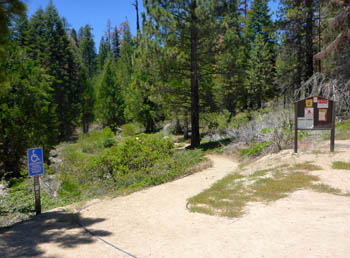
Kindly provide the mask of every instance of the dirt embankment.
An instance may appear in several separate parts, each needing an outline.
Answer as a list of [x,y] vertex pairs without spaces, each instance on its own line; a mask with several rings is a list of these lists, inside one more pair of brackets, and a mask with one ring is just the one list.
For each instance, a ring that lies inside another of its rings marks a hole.
[[[222,156],[211,156],[213,167],[179,180],[132,194],[128,196],[102,200],[95,200],[89,203],[80,211],[80,218],[67,212],[53,211],[31,220],[15,226],[0,235],[0,257],[139,257],[323,257],[350,257],[350,198],[323,193],[318,193],[303,189],[297,191],[285,198],[269,204],[254,203],[249,205],[247,215],[237,219],[230,219],[188,212],[186,208],[186,199],[200,192],[219,179],[236,169],[238,164]],[[336,142],[336,152],[331,154],[326,143],[313,146],[309,149],[300,147],[300,154],[295,154],[290,150],[264,157],[253,164],[245,168],[244,173],[249,173],[261,168],[265,169],[277,165],[298,163],[309,161],[321,166],[324,170],[309,172],[319,176],[323,182],[346,191],[350,191],[350,171],[334,170],[331,167],[333,161],[341,161],[350,162],[350,141]],[[81,228],[76,222],[80,222],[90,233]]]

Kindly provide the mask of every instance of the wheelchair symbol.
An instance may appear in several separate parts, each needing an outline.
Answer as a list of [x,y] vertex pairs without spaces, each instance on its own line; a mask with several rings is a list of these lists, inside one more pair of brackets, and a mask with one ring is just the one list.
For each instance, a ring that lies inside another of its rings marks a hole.
[[31,161],[34,163],[38,162],[39,160],[40,162],[40,159],[36,153],[35,154],[35,150],[32,150]]

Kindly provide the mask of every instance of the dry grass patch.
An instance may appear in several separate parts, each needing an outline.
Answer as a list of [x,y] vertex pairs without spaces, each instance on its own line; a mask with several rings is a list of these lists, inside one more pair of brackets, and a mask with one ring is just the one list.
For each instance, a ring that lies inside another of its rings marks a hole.
[[286,173],[280,168],[275,168],[270,170],[260,170],[256,171],[250,175],[244,176],[237,173],[229,175],[215,183],[212,187],[193,197],[188,200],[190,211],[222,216],[229,217],[240,217],[245,213],[244,208],[249,202],[267,202],[274,201],[287,196],[290,192],[310,186],[315,181],[319,181],[318,177],[299,172]]
[[[297,190],[304,189],[308,189],[322,193],[326,193],[350,197],[350,193],[344,193],[340,190],[324,184],[316,183],[321,180],[316,176],[308,174],[305,170],[309,171],[314,170],[322,170],[319,166],[314,165],[309,162],[306,162],[294,165],[291,169],[288,165],[284,165],[270,169],[258,170],[249,175],[245,176],[238,173],[232,174],[225,177],[201,193],[187,200],[189,204],[188,208],[192,212],[196,212],[227,217],[239,217],[245,214],[245,208],[249,202],[263,202],[267,204],[272,201],[287,197],[291,193]],[[301,170],[305,172],[296,171],[296,169]]]
[[322,170],[322,167],[312,164],[312,162],[302,162],[304,163],[299,163],[294,165],[292,169],[293,170],[298,170],[313,171]]
[[245,197],[245,187],[241,179],[244,179],[245,177],[239,174],[231,174],[218,181],[217,183],[213,184],[211,188],[205,190],[201,193],[189,199],[190,209],[193,212],[199,212],[208,214],[213,215],[217,215],[233,217],[240,217],[243,213],[243,208],[246,204]]
[[332,187],[328,185],[321,183],[317,184],[314,184],[310,186],[311,189],[317,192],[323,193],[327,193],[336,195],[341,196],[345,196],[350,197],[350,193],[349,192],[345,193],[340,189]]
[[260,170],[256,171],[253,173],[249,175],[250,180],[251,179],[254,179],[258,177],[262,177],[266,175],[268,175],[266,174],[270,171],[267,169],[263,170]]
[[349,162],[336,161],[332,163],[332,168],[334,169],[349,170],[350,170],[350,162]]
[[273,178],[266,178],[255,181],[257,182],[251,187],[254,192],[252,201],[257,201],[268,202],[277,200],[286,197],[290,193],[296,190],[305,188],[311,185],[313,181],[317,181],[320,179],[316,176],[308,175],[304,173],[300,172],[294,172],[289,174],[285,174],[281,177],[277,178],[271,177]]

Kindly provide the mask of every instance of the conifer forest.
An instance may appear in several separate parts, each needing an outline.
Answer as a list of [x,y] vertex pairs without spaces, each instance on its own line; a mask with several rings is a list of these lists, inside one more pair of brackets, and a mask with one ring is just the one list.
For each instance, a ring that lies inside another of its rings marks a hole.
[[[46,7],[37,10],[30,16],[24,0],[0,0],[0,177],[5,179],[21,177],[21,169],[26,168],[26,150],[36,146],[42,146],[47,163],[50,151],[60,143],[74,141],[77,131],[88,135],[92,127],[109,128],[115,135],[137,124],[144,134],[159,132],[169,120],[173,127],[173,132],[189,140],[190,148],[195,149],[200,146],[204,134],[203,127],[218,117],[224,117],[225,122],[229,122],[240,114],[261,109],[279,103],[280,107],[291,106],[297,99],[314,94],[337,98],[337,116],[342,117],[349,116],[350,93],[350,0],[287,0],[273,1],[279,5],[273,16],[269,6],[269,0],[134,0],[129,3],[137,18],[137,35],[132,35],[128,21],[115,25],[106,18],[106,32],[97,45],[93,33],[94,28],[90,24],[74,29],[51,1]],[[212,122],[209,129],[216,130],[218,125]],[[138,10],[142,1],[145,12]]]

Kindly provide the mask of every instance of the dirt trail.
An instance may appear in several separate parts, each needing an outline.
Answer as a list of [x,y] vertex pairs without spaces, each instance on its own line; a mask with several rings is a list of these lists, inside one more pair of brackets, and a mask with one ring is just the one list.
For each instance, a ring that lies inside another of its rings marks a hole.
[[[110,257],[159,257],[159,249],[167,248],[167,242],[179,236],[181,241],[185,241],[200,232],[192,227],[194,223],[199,225],[206,222],[195,219],[208,216],[192,214],[186,209],[186,199],[200,192],[225,175],[235,170],[237,164],[229,159],[218,156],[209,156],[213,163],[213,167],[176,181],[151,188],[124,197],[102,200],[94,200],[87,204],[85,209],[80,212],[80,223],[85,226],[87,230],[97,237],[93,237],[87,232],[76,224],[78,218],[72,213],[63,212],[59,209],[49,212],[33,219],[19,224],[4,232],[0,232],[0,257]],[[172,244],[183,244],[177,241]]]
[[[54,211],[34,220],[18,225],[5,232],[0,234],[0,257],[21,257],[30,256],[53,257],[199,257],[320,257],[350,257],[350,198],[299,190],[288,197],[267,205],[256,203],[249,205],[247,215],[237,219],[230,219],[188,212],[186,208],[186,199],[200,192],[225,175],[235,170],[237,164],[227,158],[219,156],[211,156],[213,167],[176,181],[155,187],[126,196],[102,201],[94,200],[82,211],[80,221],[88,230],[101,239],[91,236],[75,224],[74,215],[65,215]],[[333,160],[350,161],[350,142],[341,142],[335,154],[305,149],[305,152],[295,155],[289,150],[273,155],[266,156],[245,170],[245,173],[253,172],[254,169],[270,167],[285,163],[296,163],[308,159],[321,166],[325,170],[312,172],[321,176],[321,180],[350,191],[350,171],[334,171],[329,167]],[[72,223],[68,224],[65,216],[72,219]],[[37,233],[41,237],[34,237]]]

